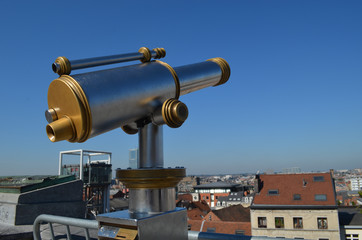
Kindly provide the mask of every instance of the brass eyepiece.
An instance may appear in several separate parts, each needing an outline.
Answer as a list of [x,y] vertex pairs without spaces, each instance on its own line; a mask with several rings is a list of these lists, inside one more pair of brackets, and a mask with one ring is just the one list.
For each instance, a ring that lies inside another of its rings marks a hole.
[[74,137],[74,127],[72,122],[70,118],[66,117],[62,117],[62,118],[51,123],[46,126],[46,132],[48,137],[50,141],[55,142],[61,141],[63,140],[67,140],[71,141]]
[[186,105],[180,101],[172,98],[165,101],[162,107],[162,116],[164,121],[169,127],[173,128],[177,128],[181,126],[187,118],[188,116],[188,109]]

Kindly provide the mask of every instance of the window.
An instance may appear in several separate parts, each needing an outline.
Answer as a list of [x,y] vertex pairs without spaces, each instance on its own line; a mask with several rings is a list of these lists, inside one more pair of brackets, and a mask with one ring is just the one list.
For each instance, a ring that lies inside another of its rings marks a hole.
[[327,198],[326,194],[315,194],[315,201],[326,201],[327,199]]
[[275,217],[275,228],[284,228],[284,218],[282,217]]
[[207,228],[207,232],[211,233],[215,233],[216,229],[214,228]]
[[209,196],[206,196],[207,201],[209,198]]
[[268,195],[279,195],[279,193],[278,189],[270,189],[272,190],[268,190]]
[[235,230],[235,235],[245,235],[245,231],[243,230]]
[[258,217],[258,228],[267,228],[267,222],[266,217]]
[[327,218],[317,218],[318,229],[328,229],[327,220]]
[[359,234],[346,234],[345,237],[346,235],[346,240],[358,240],[359,238]]
[[225,206],[226,204],[224,200],[222,203],[222,206]]
[[294,194],[293,196],[293,200],[301,200],[301,195],[299,194]]
[[218,206],[220,206],[220,202],[218,200],[217,205]]
[[303,221],[301,217],[294,217],[293,219],[293,223],[294,229],[303,229]]
[[324,176],[314,176],[313,179],[314,182],[324,182]]

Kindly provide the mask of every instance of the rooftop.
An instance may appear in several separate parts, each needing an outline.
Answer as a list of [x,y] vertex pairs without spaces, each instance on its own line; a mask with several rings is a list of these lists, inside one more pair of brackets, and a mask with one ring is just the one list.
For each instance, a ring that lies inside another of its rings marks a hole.
[[339,223],[341,225],[348,225],[361,226],[362,224],[362,213],[360,213],[360,209],[358,209],[355,207],[338,207],[338,211]]
[[234,205],[229,207],[218,210],[214,210],[213,212],[216,216],[220,218],[221,221],[243,222],[250,222],[250,210],[249,208],[245,208],[241,205]]
[[330,173],[305,173],[301,174],[283,174],[263,175],[259,175],[259,192],[254,197],[253,208],[259,206],[289,206],[293,207],[300,206],[309,206],[316,207],[320,206],[327,207],[336,207],[335,194],[332,177],[331,177]]

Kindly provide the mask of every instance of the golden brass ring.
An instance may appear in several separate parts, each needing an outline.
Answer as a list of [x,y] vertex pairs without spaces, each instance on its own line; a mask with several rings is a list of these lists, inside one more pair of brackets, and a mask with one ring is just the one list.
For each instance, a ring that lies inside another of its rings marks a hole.
[[175,99],[179,99],[180,93],[180,84],[179,79],[174,69],[168,64],[164,62],[157,60],[155,61],[161,64],[167,68],[168,68],[168,69],[171,73],[174,79],[176,88]]
[[116,174],[116,178],[124,184],[127,188],[140,189],[154,189],[176,187],[179,182],[186,176],[186,170],[183,168],[164,168],[160,169],[137,169],[117,170]]
[[224,58],[215,58],[209,59],[206,61],[211,61],[216,63],[220,66],[222,73],[221,79],[220,80],[215,86],[221,85],[227,82],[230,76],[230,67],[226,60],[222,59]]
[[151,51],[146,47],[141,47],[138,52],[143,54],[144,57],[140,60],[143,63],[148,62],[150,61],[152,56],[151,55]]
[[62,75],[67,74],[65,75],[69,75],[71,71],[71,66],[70,62],[67,58],[63,56],[64,57],[58,57],[55,61],[55,63],[59,65],[59,71],[58,69],[57,74]]

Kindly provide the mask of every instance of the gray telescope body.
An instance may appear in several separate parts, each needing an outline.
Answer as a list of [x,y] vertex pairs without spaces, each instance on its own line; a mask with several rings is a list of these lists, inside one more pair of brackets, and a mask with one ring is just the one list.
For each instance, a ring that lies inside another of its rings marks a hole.
[[[136,133],[138,126],[143,121],[151,121],[157,125],[166,124],[172,127],[179,127],[187,117],[187,106],[177,100],[180,96],[206,87],[220,85],[227,81],[230,73],[229,67],[226,61],[220,58],[215,58],[204,62],[173,68],[166,63],[159,61],[152,61],[144,63],[104,70],[72,75],[62,75],[50,84],[48,94],[48,102],[49,110],[45,111],[49,123],[46,128],[49,139],[54,142],[62,140],[67,140],[71,142],[83,142],[92,137],[120,127],[127,133]],[[170,98],[172,101],[165,104]]]

